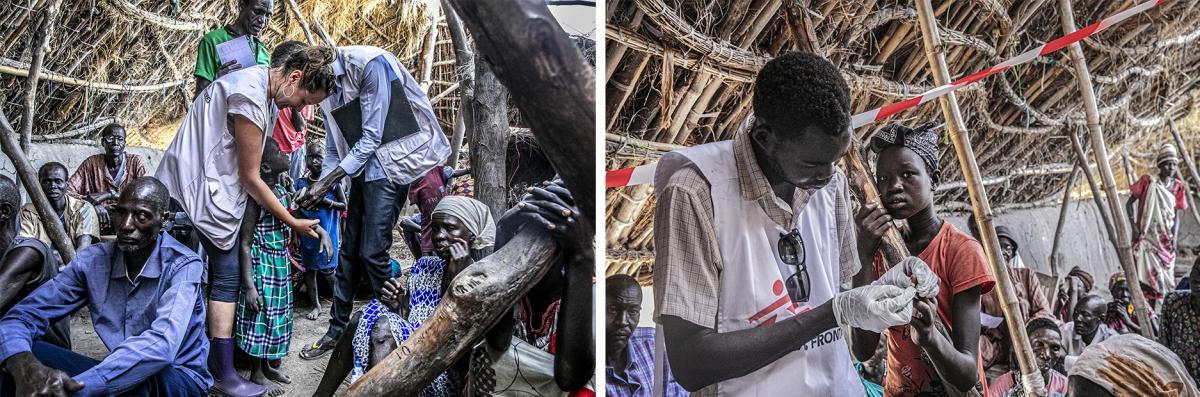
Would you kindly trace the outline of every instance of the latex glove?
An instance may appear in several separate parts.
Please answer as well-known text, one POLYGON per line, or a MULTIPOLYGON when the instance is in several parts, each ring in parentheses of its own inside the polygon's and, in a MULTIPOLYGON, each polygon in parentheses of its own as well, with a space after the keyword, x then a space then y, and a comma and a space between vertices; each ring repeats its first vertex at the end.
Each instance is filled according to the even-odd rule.
POLYGON ((916 257, 911 256, 906 258, 891 268, 881 277, 872 283, 872 285, 889 285, 903 288, 914 287, 917 295, 923 298, 933 298, 939 293, 939 278, 922 260, 916 257), (915 277, 916 283, 915 287, 912 281, 915 277))
POLYGON ((839 326, 847 325, 856 328, 878 333, 890 327, 908 324, 911 320, 913 312, 913 300, 916 293, 913 288, 902 288, 890 285, 868 285, 842 292, 834 296, 832 300, 832 308, 839 326))

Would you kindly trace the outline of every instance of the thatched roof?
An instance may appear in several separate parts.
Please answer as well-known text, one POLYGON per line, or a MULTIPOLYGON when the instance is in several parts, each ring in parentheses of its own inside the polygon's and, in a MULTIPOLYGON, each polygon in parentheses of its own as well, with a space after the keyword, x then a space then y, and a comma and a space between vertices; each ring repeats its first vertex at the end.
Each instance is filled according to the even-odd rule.
MULTIPOLYGON (((62 6, 43 66, 35 116, 34 141, 59 140, 94 140, 98 128, 115 119, 127 124, 131 132, 130 144, 162 148, 171 140, 193 90, 193 75, 196 45, 205 32, 228 23, 236 16, 237 1, 169 0, 65 0, 62 6)), ((326 0, 275 0, 272 21, 261 37, 269 48, 285 40, 306 41, 307 35, 323 45, 322 35, 339 44, 370 44, 390 50, 416 75, 421 72, 419 59, 431 24, 426 2, 407 0, 330 1, 326 0), (302 16, 310 31, 306 33, 299 22, 302 16)), ((31 60, 30 39, 44 7, 54 0, 17 0, 0 9, 0 109, 18 126, 22 112, 26 78, 31 60)), ((431 97, 446 90, 458 80, 454 70, 454 55, 449 35, 443 21, 440 28, 432 72, 431 97)), ((458 94, 451 94, 435 105, 442 122, 451 125, 457 108, 458 94)))
MULTIPOLYGON (((736 0, 732 3, 665 0, 624 0, 609 3, 607 76, 608 169, 631 167, 653 161, 664 149, 729 139, 749 112, 753 73, 775 54, 796 49, 816 49, 837 64, 850 85, 854 113, 902 100, 928 90, 933 84, 911 3, 892 1, 804 1, 736 0), (790 10, 797 24, 801 39, 796 41, 787 21, 790 10), (664 91, 664 76, 671 85, 664 91)), ((1075 157, 1066 133, 1083 129, 1083 111, 1074 74, 1065 50, 1014 68, 960 91, 958 97, 994 210, 1044 204, 1058 200, 1075 157)), ((1106 138, 1119 187, 1127 188, 1120 155, 1127 152, 1136 169, 1150 169, 1155 145, 1172 138, 1165 125, 1169 117, 1180 121, 1197 106, 1194 96, 1200 70, 1200 52, 1186 50, 1200 35, 1200 10, 1194 1, 1171 1, 1082 42, 1098 93, 1106 138)), ((1056 2, 1043 0, 935 1, 936 14, 952 79, 971 74, 1062 35, 1056 2)), ((609 272, 648 275, 653 257, 652 228, 654 200, 650 186, 608 189, 606 210, 609 272)), ((969 208, 969 199, 949 141, 942 147, 942 185, 937 196, 938 204, 949 210, 969 208)), ((854 131, 861 140, 889 122, 911 124, 943 120, 939 106, 930 103, 854 131)), ((1132 6, 1139 1, 1073 1, 1078 24, 1088 24, 1132 6)), ((1190 147, 1200 143, 1200 134, 1187 134, 1192 124, 1181 124, 1190 147)))

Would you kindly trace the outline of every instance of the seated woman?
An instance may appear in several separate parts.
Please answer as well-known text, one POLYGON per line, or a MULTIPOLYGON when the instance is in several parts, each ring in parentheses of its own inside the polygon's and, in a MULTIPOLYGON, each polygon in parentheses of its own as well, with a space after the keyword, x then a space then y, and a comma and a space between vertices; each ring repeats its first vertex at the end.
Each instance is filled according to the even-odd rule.
MULTIPOLYGON (((432 212, 432 238, 436 256, 422 257, 415 263, 406 279, 394 278, 385 285, 382 300, 373 300, 353 316, 347 328, 356 330, 352 335, 347 334, 338 340, 315 396, 332 396, 349 373, 353 382, 410 336, 433 312, 450 282, 462 269, 491 253, 496 229, 494 220, 487 206, 479 201, 464 197, 451 196, 443 199, 432 212)), ((450 370, 441 375, 422 392, 424 396, 460 395, 463 371, 450 370)))

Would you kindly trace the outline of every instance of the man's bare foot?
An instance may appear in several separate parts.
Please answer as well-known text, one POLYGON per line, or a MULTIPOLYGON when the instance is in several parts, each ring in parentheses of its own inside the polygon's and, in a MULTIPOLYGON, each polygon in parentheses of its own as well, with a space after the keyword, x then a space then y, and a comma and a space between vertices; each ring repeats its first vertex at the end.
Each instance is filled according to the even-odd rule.
POLYGON ((263 374, 266 378, 271 380, 277 382, 285 384, 290 384, 291 382, 290 378, 280 370, 267 366, 262 369, 263 374))
POLYGON ((309 320, 314 320, 312 321, 318 320, 321 314, 321 308, 318 306, 310 311, 305 317, 309 320))
POLYGON ((252 374, 249 380, 267 388, 267 393, 264 395, 273 397, 283 395, 285 392, 281 385, 271 381, 265 371, 252 371, 252 374))

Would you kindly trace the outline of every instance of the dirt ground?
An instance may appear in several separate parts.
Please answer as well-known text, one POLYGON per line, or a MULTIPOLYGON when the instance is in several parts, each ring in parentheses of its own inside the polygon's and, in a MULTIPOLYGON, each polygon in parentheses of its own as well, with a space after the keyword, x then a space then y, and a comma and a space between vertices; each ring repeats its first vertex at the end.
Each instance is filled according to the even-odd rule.
MULTIPOLYGON (((329 296, 322 295, 322 316, 316 320, 308 320, 305 316, 311 309, 306 295, 301 294, 297 296, 293 321, 293 336, 288 355, 282 362, 282 369, 291 379, 293 383, 282 385, 286 396, 310 396, 320 382, 329 358, 329 354, 312 361, 302 360, 298 356, 303 347, 318 340, 327 331, 331 301, 329 296)), ((95 332, 87 309, 85 308, 72 316, 71 329, 73 346, 75 351, 90 358, 102 360, 109 352, 95 332)), ((397 233, 390 255, 401 263, 407 265, 413 263, 413 258, 397 233)), ((339 389, 338 395, 343 394, 348 384, 348 378, 339 389)), ((242 369, 238 371, 248 378, 250 371, 242 369)), ((355 308, 361 306, 366 301, 355 301, 355 308)))

